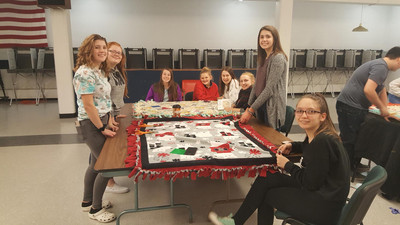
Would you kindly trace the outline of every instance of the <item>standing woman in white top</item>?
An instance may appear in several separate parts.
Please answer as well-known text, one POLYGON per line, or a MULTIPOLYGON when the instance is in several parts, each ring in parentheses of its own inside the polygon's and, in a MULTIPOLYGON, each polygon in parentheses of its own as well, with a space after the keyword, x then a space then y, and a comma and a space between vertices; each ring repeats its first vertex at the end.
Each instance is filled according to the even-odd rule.
MULTIPOLYGON (((118 125, 119 118, 123 118, 127 116, 120 114, 120 110, 124 105, 124 97, 128 97, 127 94, 127 79, 125 69, 126 58, 124 53, 120 44, 116 42, 109 42, 107 46, 108 46, 108 51, 107 64, 110 69, 110 73, 108 79, 111 86, 112 115, 111 119, 114 125, 118 125)), ((110 178, 107 185, 105 192, 112 193, 124 193, 129 192, 129 188, 116 184, 114 179, 110 178)))
POLYGON ((92 34, 84 40, 79 48, 73 82, 74 87, 77 98, 78 112, 78 119, 80 123, 83 138, 90 150, 90 162, 84 177, 84 191, 82 205, 82 211, 89 212, 89 218, 102 222, 111 222, 116 218, 114 214, 106 211, 105 208, 111 207, 111 203, 102 199, 109 178, 103 177, 101 174, 94 170, 94 166, 99 156, 107 137, 111 137, 115 136, 117 128, 112 123, 110 119, 111 105, 111 99, 110 97, 111 87, 108 81, 108 69, 106 61, 108 52, 106 39, 97 34, 92 34))
POLYGON ((230 105, 234 104, 238 98, 238 95, 240 91, 240 86, 238 80, 236 80, 233 70, 231 67, 223 67, 221 73, 219 81, 219 86, 218 90, 219 90, 220 99, 229 99, 230 101, 230 105))

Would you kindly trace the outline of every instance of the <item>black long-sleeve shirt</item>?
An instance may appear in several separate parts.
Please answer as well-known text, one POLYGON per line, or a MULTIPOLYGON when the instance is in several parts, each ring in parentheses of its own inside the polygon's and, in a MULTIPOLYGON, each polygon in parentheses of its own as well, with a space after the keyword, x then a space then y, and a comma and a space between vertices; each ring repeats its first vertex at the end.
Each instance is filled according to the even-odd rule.
POLYGON ((315 192, 321 195, 324 199, 332 201, 345 202, 349 191, 350 182, 349 175, 349 163, 347 154, 342 144, 333 136, 322 133, 320 133, 309 143, 308 138, 306 138, 304 142, 292 142, 292 152, 303 152, 303 159, 300 167, 289 161, 285 165, 285 169, 304 189, 315 192))

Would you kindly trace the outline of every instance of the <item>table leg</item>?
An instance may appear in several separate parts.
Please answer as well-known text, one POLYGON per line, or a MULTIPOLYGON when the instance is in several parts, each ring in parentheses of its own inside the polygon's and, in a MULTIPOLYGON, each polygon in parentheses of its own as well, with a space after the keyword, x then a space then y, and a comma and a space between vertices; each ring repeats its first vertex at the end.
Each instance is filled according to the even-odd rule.
POLYGON ((43 82, 45 73, 44 71, 36 71, 35 75, 36 79, 37 88, 36 101, 36 105, 39 105, 40 101, 41 94, 43 98, 43 100, 47 100, 46 99, 44 92, 44 86, 43 82))
POLYGON ((3 95, 4 96, 0 98, 3 99, 8 100, 8 96, 6 94, 4 84, 2 79, 1 70, 0 71, 0 85, 2 89, 3 95))
POLYGON ((225 200, 218 200, 213 202, 210 208, 209 212, 213 211, 214 207, 217 205, 232 203, 238 203, 243 202, 244 198, 238 199, 231 199, 230 196, 230 178, 227 178, 226 183, 226 190, 227 196, 225 200))
POLYGON ((186 207, 189 211, 189 222, 191 223, 193 222, 193 218, 192 211, 190 206, 186 204, 175 204, 174 202, 173 181, 171 178, 170 183, 170 203, 169 205, 155 206, 151 207, 139 208, 138 191, 138 182, 135 182, 135 188, 134 192, 135 196, 135 201, 134 208, 132 209, 128 209, 121 212, 118 216, 116 221, 116 225, 119 225, 121 216, 125 214, 139 212, 147 211, 158 210, 173 208, 186 207))
POLYGON ((16 82, 18 73, 16 71, 15 74, 12 75, 12 80, 13 88, 14 98, 11 98, 10 99, 10 106, 12 105, 13 99, 15 99, 15 102, 17 102, 18 98, 17 99, 16 88, 16 82))

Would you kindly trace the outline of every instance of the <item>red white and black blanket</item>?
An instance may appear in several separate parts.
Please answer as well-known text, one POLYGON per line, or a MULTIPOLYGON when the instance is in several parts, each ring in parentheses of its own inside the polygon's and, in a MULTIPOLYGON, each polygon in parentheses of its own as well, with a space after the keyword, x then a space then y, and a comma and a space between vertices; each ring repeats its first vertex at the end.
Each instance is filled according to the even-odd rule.
POLYGON ((126 160, 126 167, 133 168, 130 177, 134 176, 136 181, 141 174, 144 180, 148 175, 152 179, 160 178, 169 179, 174 179, 186 177, 193 179, 197 177, 210 177, 215 179, 219 178, 240 177, 248 172, 248 176, 253 177, 258 174, 265 176, 267 171, 275 172, 277 169, 275 155, 277 148, 263 137, 254 131, 251 126, 240 124, 234 121, 232 116, 222 118, 171 118, 149 119, 135 121, 127 128, 128 136, 128 156, 126 160))

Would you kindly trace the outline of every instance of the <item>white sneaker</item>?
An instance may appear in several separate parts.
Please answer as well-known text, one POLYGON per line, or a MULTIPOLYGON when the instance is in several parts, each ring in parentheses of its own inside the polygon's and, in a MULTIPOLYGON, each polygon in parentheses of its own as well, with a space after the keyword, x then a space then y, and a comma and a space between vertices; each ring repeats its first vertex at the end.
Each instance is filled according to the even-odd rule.
POLYGON ((97 220, 98 222, 107 223, 112 221, 116 219, 116 217, 114 213, 107 212, 103 207, 99 212, 92 214, 89 212, 88 214, 89 218, 94 219, 92 220, 97 220))
POLYGON ((112 187, 107 186, 105 190, 105 192, 110 193, 117 193, 119 194, 126 193, 130 191, 128 187, 119 186, 119 185, 115 183, 112 187))

